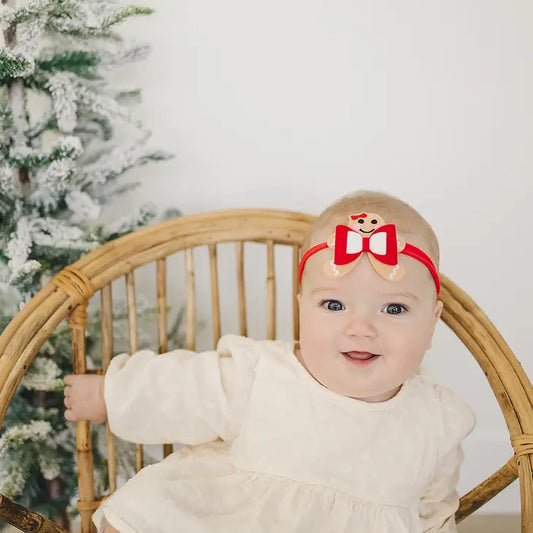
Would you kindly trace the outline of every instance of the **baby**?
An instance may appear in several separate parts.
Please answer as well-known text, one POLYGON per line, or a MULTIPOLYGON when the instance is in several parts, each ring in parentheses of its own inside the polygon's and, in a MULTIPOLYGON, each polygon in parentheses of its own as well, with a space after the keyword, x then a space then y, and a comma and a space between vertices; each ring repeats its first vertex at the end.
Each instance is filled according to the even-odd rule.
POLYGON ((70 421, 85 419, 98 423, 108 420, 112 431, 121 438, 142 443, 180 442, 190 444, 159 463, 145 468, 101 504, 93 519, 100 532, 269 533, 387 533, 456 532, 454 514, 458 506, 456 487, 462 455, 461 442, 474 426, 473 412, 456 396, 418 371, 440 315, 437 239, 428 223, 408 204, 382 193, 360 192, 338 200, 315 220, 305 241, 300 269, 300 342, 258 341, 232 335, 222 337, 215 351, 197 353, 181 350, 159 355, 146 350, 114 357, 105 377, 99 376, 65 376, 65 417, 70 421))

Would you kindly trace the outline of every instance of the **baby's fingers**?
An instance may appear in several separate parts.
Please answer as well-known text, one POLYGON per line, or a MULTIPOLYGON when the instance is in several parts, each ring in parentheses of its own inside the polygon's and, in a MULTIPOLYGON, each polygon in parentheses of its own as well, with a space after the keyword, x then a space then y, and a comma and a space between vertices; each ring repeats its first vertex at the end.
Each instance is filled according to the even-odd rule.
POLYGON ((65 376, 64 379, 65 384, 68 386, 72 385, 74 382, 74 380, 75 376, 71 374, 65 376))

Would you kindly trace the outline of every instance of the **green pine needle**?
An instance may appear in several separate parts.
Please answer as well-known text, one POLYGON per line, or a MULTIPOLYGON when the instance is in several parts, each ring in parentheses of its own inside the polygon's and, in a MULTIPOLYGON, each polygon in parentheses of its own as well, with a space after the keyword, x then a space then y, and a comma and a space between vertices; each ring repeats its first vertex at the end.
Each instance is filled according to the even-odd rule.
MULTIPOLYGON (((75 149, 71 147, 58 146, 51 150, 48 154, 40 155, 30 155, 24 158, 15 158, 11 157, 7 160, 12 167, 40 168, 50 165, 54 161, 73 157, 75 153, 75 149)), ((64 179, 68 179, 69 175, 64 179)))
POLYGON ((0 80, 5 81, 11 78, 16 78, 21 76, 30 69, 31 65, 28 60, 21 56, 17 56, 10 54, 6 49, 0 51, 0 80))
POLYGON ((124 91, 120 92, 115 95, 116 100, 123 105, 133 103, 139 103, 141 99, 141 91, 137 89, 138 90, 134 90, 124 91))
POLYGON ((10 107, 0 107, 0 131, 5 132, 10 130, 13 126, 13 116, 10 107))
POLYGON ((109 17, 102 21, 102 28, 107 28, 120 22, 132 16, 141 15, 148 15, 153 13, 153 9, 146 7, 128 6, 124 8, 119 10, 118 10, 109 17))
POLYGON ((74 73, 81 77, 89 79, 96 79, 101 77, 96 73, 96 68, 100 62, 99 56, 94 52, 79 50, 71 50, 61 54, 57 54, 49 59, 37 61, 37 67, 41 70, 46 72, 50 75, 62 71, 69 71, 74 73))

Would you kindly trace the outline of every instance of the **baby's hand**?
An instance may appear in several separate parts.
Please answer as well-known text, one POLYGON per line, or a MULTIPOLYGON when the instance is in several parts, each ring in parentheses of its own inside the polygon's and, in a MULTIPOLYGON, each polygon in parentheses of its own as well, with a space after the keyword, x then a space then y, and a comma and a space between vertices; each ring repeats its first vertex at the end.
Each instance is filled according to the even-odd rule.
POLYGON ((65 417, 68 421, 87 420, 96 424, 105 422, 107 419, 107 413, 104 398, 104 376, 100 375, 67 375, 64 379, 66 387, 64 393, 64 403, 67 408, 65 412, 65 417))

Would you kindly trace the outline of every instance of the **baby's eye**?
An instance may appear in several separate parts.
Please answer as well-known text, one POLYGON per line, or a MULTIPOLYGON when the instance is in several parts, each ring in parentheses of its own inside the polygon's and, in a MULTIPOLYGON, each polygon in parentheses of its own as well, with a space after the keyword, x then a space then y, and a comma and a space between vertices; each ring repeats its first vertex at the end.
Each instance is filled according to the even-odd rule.
POLYGON ((320 305, 324 308, 329 311, 341 311, 345 309, 344 305, 340 302, 336 300, 323 300, 320 305))
POLYGON ((395 315, 404 313, 408 310, 407 309, 404 305, 400 304, 398 304, 392 303, 394 304, 389 304, 384 307, 382 311, 387 314, 390 314, 395 315))

